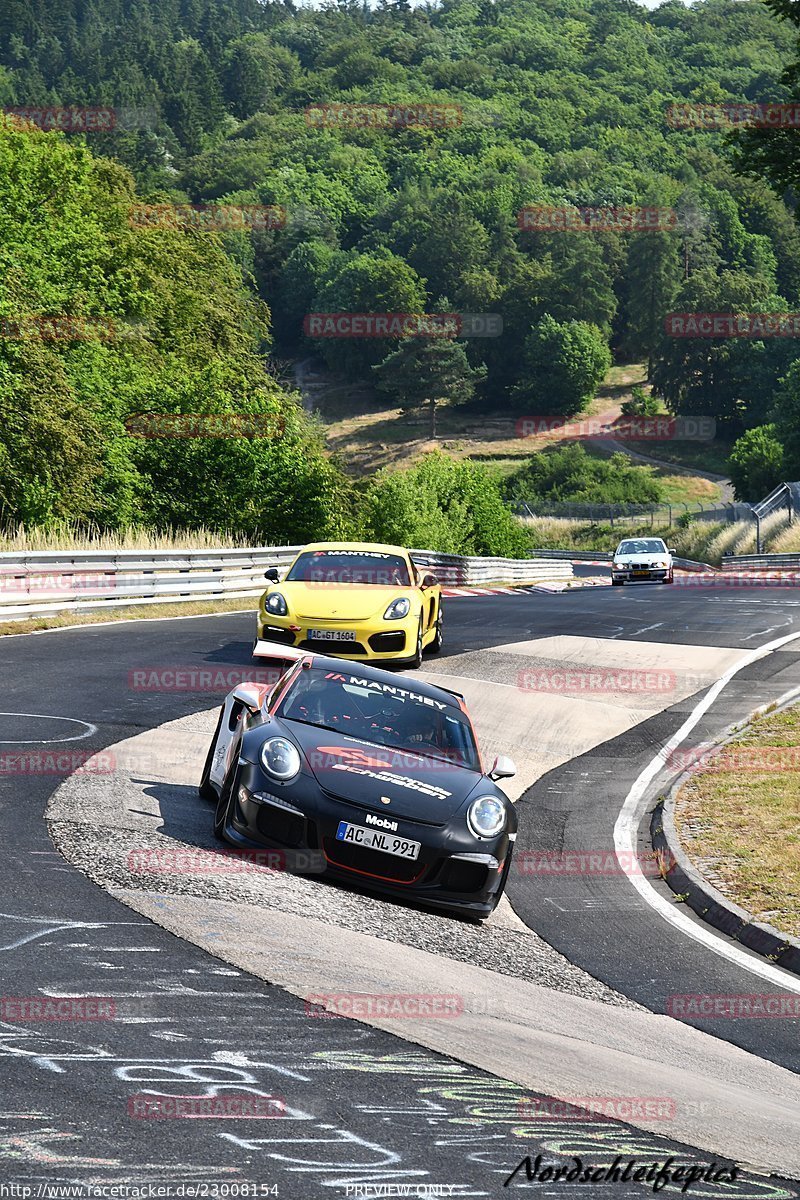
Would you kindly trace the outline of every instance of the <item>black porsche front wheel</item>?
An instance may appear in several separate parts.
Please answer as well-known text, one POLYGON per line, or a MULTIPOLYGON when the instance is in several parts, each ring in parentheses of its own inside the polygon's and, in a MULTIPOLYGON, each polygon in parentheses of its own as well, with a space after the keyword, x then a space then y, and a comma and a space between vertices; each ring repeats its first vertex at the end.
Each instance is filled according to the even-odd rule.
POLYGON ((213 832, 216 839, 222 842, 226 841, 224 833, 232 805, 234 788, 238 765, 238 754, 227 771, 218 799, 213 822, 213 832))
POLYGON ((206 758, 198 788, 199 797, 208 801, 217 800, 217 792, 210 780, 210 773, 217 741, 221 727, 224 706, 220 708, 220 713, 206 758))

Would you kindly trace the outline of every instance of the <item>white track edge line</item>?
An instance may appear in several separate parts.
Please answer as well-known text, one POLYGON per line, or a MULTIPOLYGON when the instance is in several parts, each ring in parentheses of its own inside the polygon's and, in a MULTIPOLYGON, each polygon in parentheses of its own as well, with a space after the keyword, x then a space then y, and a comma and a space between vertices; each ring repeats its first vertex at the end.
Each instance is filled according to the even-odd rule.
POLYGON ((68 632, 80 629, 106 628, 129 623, 141 624, 146 623, 157 623, 167 621, 201 619, 210 617, 252 614, 256 612, 255 607, 242 610, 225 610, 196 614, 179 614, 168 616, 144 618, 132 617, 106 621, 88 622, 57 627, 49 629, 30 630, 12 634, 4 634, 0 631, 0 645, 3 638, 7 639, 68 632))
MULTIPOLYGON (((628 880, 647 904, 677 930, 689 936, 716 954, 771 983, 780 985, 784 990, 800 993, 800 979, 752 956, 747 952, 725 941, 708 927, 696 923, 677 907, 676 903, 660 895, 643 875, 632 873, 629 868, 635 852, 635 842, 643 801, 649 786, 662 768, 669 754, 676 749, 697 724, 730 680, 745 667, 791 642, 800 640, 800 633, 793 633, 756 648, 727 670, 709 690, 682 724, 638 777, 628 793, 614 827, 614 846, 628 880)), ((782 698, 784 702, 794 694, 800 694, 799 688, 791 691, 782 698)))

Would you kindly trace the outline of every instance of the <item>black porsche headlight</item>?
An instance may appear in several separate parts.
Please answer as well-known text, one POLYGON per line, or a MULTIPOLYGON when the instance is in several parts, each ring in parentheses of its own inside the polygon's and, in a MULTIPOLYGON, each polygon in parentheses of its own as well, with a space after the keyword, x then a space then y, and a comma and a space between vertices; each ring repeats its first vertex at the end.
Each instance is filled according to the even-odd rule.
POLYGON ((471 832, 479 838, 492 838, 502 832, 506 824, 506 809, 503 803, 494 796, 477 798, 470 806, 467 813, 467 822, 471 832))
POLYGON ((283 782, 293 779, 300 771, 301 761, 299 752, 292 742, 283 737, 274 737, 267 740, 262 747, 260 756, 261 764, 268 775, 283 782))
POLYGON ((284 597, 279 592, 274 592, 268 596, 265 607, 267 612, 273 615, 282 616, 287 615, 288 610, 284 597))

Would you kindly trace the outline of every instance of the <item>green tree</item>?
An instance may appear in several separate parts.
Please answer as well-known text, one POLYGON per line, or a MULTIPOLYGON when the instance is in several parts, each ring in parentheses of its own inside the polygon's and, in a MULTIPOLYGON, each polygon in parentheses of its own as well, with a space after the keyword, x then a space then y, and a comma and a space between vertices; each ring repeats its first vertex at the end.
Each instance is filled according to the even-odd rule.
POLYGON ((442 405, 468 401, 474 396, 476 386, 486 378, 486 367, 471 368, 463 344, 450 337, 407 338, 379 364, 373 368, 380 391, 406 411, 414 411, 421 407, 427 407, 429 415, 429 435, 432 440, 437 437, 437 410, 442 405))
POLYGON ((484 467, 467 461, 455 460, 435 451, 408 470, 382 473, 372 482, 366 494, 363 513, 367 536, 385 542, 466 555, 488 555, 523 557, 528 549, 528 537, 503 500, 496 480, 484 467))
POLYGON ((652 378, 654 355, 663 338, 663 321, 670 311, 681 281, 681 264, 678 245, 674 233, 654 231, 638 234, 631 239, 623 283, 624 299, 623 345, 626 353, 634 360, 646 359, 648 380, 652 378))
POLYGON ((735 499, 739 501, 754 502, 765 496, 784 479, 784 447, 778 439, 776 425, 769 424, 748 429, 735 443, 728 464, 735 499))
POLYGON ((549 314, 545 314, 524 341, 522 378, 511 392, 512 402, 517 409, 528 408, 531 412, 570 416, 585 409, 596 394, 597 388, 611 365, 611 355, 605 340, 597 327, 584 322, 574 321, 559 323, 549 314))
POLYGON ((768 416, 784 448, 784 466, 785 478, 789 480, 800 480, 800 359, 796 359, 789 367, 774 393, 768 416))
POLYGON ((265 372, 261 351, 269 339, 268 310, 249 293, 217 234, 178 224, 147 223, 138 213, 130 176, 122 167, 59 135, 0 125, 0 370, 0 520, 46 522, 62 519, 90 519, 110 528, 138 519, 189 527, 202 524, 288 540, 349 529, 350 499, 348 484, 324 452, 319 434, 296 404, 265 372), (138 414, 199 415, 201 437, 132 437, 129 420, 138 414), (245 415, 267 419, 268 437, 232 437, 229 419, 245 415), (223 436, 202 436, 212 419, 223 436), (42 317, 59 317, 59 325, 46 325, 42 317))
MULTIPOLYGON (((758 339, 738 336, 698 337, 682 336, 679 327, 675 334, 665 331, 657 349, 653 372, 653 390, 663 398, 672 413, 690 415, 704 415, 716 418, 723 430, 735 433, 743 430, 764 412, 781 376, 791 360, 792 348, 785 337, 758 339)), ((747 271, 723 271, 720 275, 708 270, 695 273, 684 283, 675 300, 674 308, 678 314, 749 314, 786 312, 786 301, 774 293, 771 281, 747 271)))
MULTIPOLYGON (((403 259, 385 250, 353 255, 322 288, 314 302, 314 312, 319 313, 378 314, 422 314, 425 308, 425 291, 421 280, 403 259)), ((320 338, 314 343, 331 368, 347 374, 365 374, 368 369, 384 359, 398 339, 361 336, 320 338)))
POLYGON ((631 398, 621 403, 621 415, 626 416, 654 416, 658 414, 660 407, 658 400, 651 394, 646 393, 641 385, 635 385, 632 389, 631 398))
POLYGON ((592 457, 581 445, 573 444, 534 455, 507 479, 503 490, 508 500, 519 502, 543 501, 550 502, 572 501, 584 503, 658 503, 664 493, 651 468, 635 465, 624 453, 617 453, 607 458, 592 457))

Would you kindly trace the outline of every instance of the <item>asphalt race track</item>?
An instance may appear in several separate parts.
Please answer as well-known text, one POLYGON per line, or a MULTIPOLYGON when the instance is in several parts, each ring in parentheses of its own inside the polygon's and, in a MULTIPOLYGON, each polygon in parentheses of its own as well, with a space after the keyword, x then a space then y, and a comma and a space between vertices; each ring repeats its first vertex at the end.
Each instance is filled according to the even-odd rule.
MULTIPOLYGON (((252 615, 229 615, 113 625, 1 639, 4 714, 0 713, 0 819, 6 852, 0 857, 2 1016, 0 1023, 0 1184, 82 1186, 121 1183, 170 1187, 173 1195, 212 1195, 215 1184, 301 1200, 319 1196, 564 1194, 580 1184, 504 1181, 527 1154, 552 1164, 628 1162, 710 1163, 712 1155, 671 1139, 669 1120, 658 1134, 609 1120, 564 1119, 543 1098, 535 1115, 536 1063, 529 1064, 528 1086, 430 1049, 360 1021, 316 1017, 301 998, 231 965, 221 945, 215 953, 174 936, 107 894, 55 851, 44 812, 63 775, 31 769, 25 754, 41 751, 93 752, 211 708, 221 696, 207 691, 137 689, 130 672, 146 667, 251 667, 252 615), (137 1117, 133 1099, 143 1094, 212 1095, 216 1091, 279 1099, 283 1114, 272 1119, 165 1120, 137 1117), (21 999, 74 996, 109 998, 114 1019, 31 1020, 21 999)), ((800 594, 792 588, 641 587, 594 587, 555 596, 536 591, 448 600, 445 653, 425 668, 446 678, 465 676, 464 691, 493 743, 503 723, 480 704, 480 689, 515 687, 507 672, 533 662, 608 664, 626 665, 636 647, 671 664, 676 694, 614 715, 614 732, 567 761, 550 749, 523 759, 536 782, 519 797, 521 831, 516 855, 614 848, 614 823, 636 778, 734 657, 800 631, 800 594), (688 692, 686 665, 697 659, 696 688, 688 692)), ((796 991, 798 980, 779 987, 669 925, 621 875, 554 875, 519 869, 510 876, 508 924, 474 931, 475 938, 511 938, 518 918, 561 955, 621 997, 602 1001, 621 1021, 638 1006, 662 1014, 672 994, 796 991)), ((800 640, 760 659, 734 676, 690 736, 695 746, 800 684, 800 640)), ((786 1071, 798 1072, 798 1020, 716 1020, 695 1027, 786 1071)), ((744 1171, 734 1183, 694 1183, 690 1195, 779 1198, 800 1195, 800 1185, 744 1171)), ((647 1195, 653 1184, 609 1181, 590 1184, 593 1195, 647 1195)), ((585 701, 562 695, 544 700, 567 715, 585 701)), ((744 1143, 737 1161, 756 1161, 744 1143)), ((795 1161, 798 1148, 787 1146, 786 1163, 795 1161)), ((656 1074, 651 1095, 664 1096, 656 1074)), ((698 1129, 712 1115, 697 1111, 698 1129)), ((386 942, 374 941, 377 962, 386 942)))

